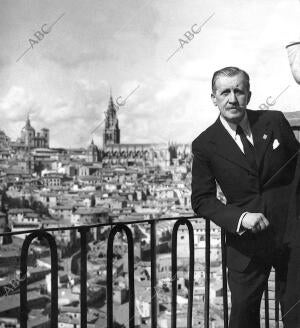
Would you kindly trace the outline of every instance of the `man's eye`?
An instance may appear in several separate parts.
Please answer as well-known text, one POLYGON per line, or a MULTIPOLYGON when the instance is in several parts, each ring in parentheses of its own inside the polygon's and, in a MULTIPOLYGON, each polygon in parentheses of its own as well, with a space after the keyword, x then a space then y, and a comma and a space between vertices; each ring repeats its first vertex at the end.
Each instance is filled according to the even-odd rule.
POLYGON ((236 90, 235 93, 241 95, 245 93, 241 90, 236 90))

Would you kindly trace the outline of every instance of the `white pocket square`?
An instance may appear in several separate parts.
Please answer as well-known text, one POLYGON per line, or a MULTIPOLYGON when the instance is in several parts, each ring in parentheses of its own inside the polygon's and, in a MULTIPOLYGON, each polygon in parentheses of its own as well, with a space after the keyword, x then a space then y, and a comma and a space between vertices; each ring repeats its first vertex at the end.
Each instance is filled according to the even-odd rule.
POLYGON ((280 144, 276 138, 273 142, 273 146, 272 144, 273 150, 277 148, 280 144))

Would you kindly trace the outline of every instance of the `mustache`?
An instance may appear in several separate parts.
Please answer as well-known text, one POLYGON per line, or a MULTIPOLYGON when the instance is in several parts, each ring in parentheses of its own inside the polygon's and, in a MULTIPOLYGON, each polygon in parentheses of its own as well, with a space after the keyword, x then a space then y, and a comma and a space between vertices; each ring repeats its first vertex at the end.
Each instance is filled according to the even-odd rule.
POLYGON ((227 109, 246 109, 246 106, 234 105, 230 105, 225 107, 227 109))

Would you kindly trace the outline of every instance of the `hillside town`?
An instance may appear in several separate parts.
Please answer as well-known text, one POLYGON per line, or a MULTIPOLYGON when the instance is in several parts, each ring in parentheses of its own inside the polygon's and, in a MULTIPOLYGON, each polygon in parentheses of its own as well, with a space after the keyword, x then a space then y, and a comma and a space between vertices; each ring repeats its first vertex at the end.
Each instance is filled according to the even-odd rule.
MULTIPOLYGON (((58 323, 60 328, 80 327, 80 235, 75 226, 104 224, 91 228, 88 235, 87 280, 88 328, 107 327, 106 306, 106 278, 107 260, 113 260, 113 302, 115 327, 129 327, 128 241, 125 234, 118 233, 114 239, 112 259, 107 259, 107 240, 112 224, 127 222, 133 234, 134 250, 135 327, 151 327, 151 283, 150 220, 168 218, 157 223, 157 275, 158 327, 165 328, 171 327, 171 287, 172 283, 171 266, 171 239, 174 222, 171 218, 193 216, 190 200, 191 187, 191 167, 192 159, 190 145, 171 142, 164 144, 120 144, 120 131, 115 104, 110 96, 106 115, 102 149, 92 141, 86 148, 68 149, 50 148, 50 131, 45 128, 36 133, 28 117, 18 139, 13 141, 1 130, 0 137, 0 172, 1 194, 0 233, 39 229, 74 227, 51 232, 55 239, 58 252, 58 298, 59 310, 58 323)), ((51 261, 49 245, 45 239, 35 239, 30 245, 27 261, 28 271, 27 275, 28 327, 49 327, 51 318, 51 261)), ((20 277, 20 262, 21 248, 27 233, 0 236, 0 327, 20 327, 20 282, 24 277, 20 277)), ((190 219, 194 229, 195 253, 193 327, 204 327, 205 261, 205 221, 200 218, 190 219)), ((210 245, 211 270, 210 299, 211 304, 210 327, 223 327, 223 301, 220 228, 212 223, 210 245)), ((180 225, 177 238, 177 327, 186 327, 189 279, 189 236, 187 226, 180 225)), ((224 197, 219 189, 219 198, 224 201, 224 197)), ((270 318, 275 309, 270 306, 270 318)))

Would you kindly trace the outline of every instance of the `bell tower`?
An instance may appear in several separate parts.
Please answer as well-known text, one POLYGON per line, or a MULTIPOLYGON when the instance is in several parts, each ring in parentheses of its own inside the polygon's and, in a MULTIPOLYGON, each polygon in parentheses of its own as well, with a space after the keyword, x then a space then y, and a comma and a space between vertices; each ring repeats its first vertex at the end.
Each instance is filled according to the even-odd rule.
POLYGON ((115 105, 112 98, 112 96, 110 93, 110 97, 107 111, 105 113, 105 127, 103 137, 103 145, 104 147, 110 145, 116 144, 120 144, 120 131, 118 123, 116 106, 115 105))

